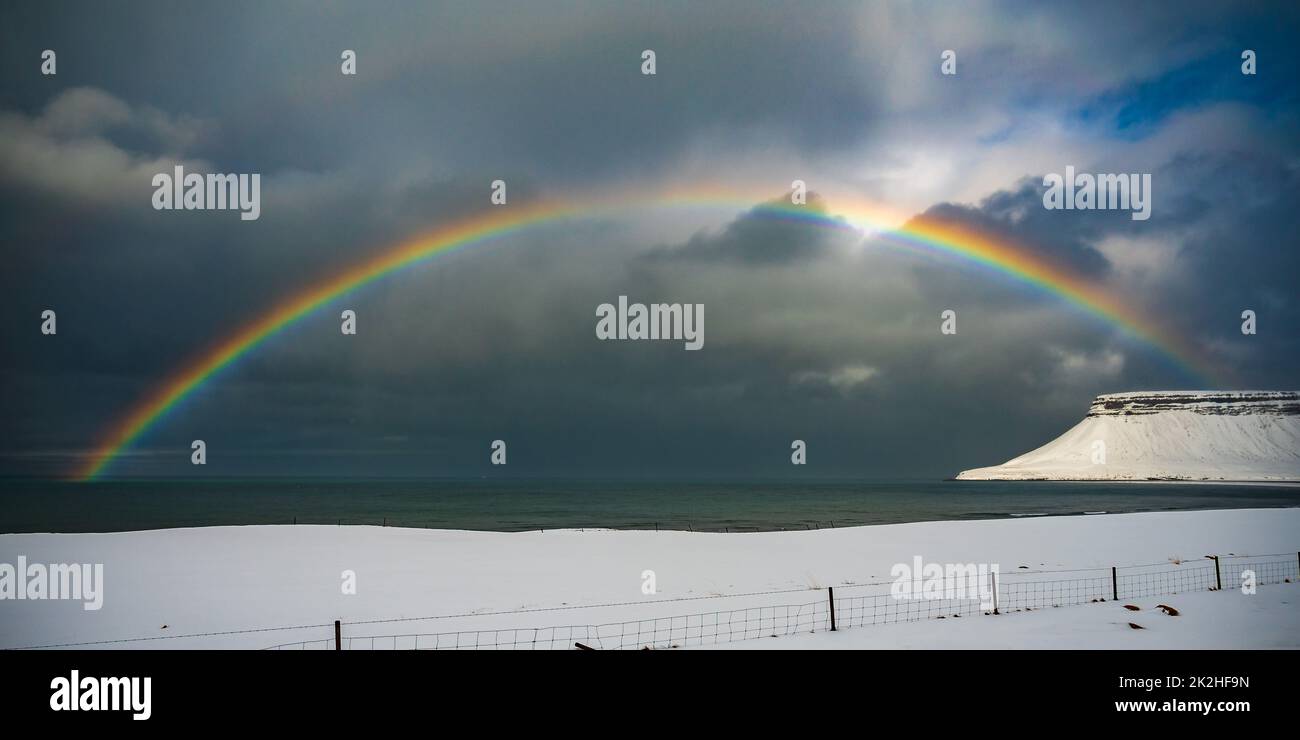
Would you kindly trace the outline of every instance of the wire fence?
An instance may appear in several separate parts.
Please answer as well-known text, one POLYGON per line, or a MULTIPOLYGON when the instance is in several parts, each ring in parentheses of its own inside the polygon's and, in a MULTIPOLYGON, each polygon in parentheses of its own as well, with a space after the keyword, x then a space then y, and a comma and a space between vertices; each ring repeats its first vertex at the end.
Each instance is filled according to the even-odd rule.
MULTIPOLYGON (((1295 555, 1207 556, 1203 559, 1091 569, 997 573, 968 564, 935 580, 927 578, 920 590, 900 595, 898 582, 845 584, 824 590, 827 595, 797 603, 763 604, 722 610, 583 625, 392 634, 344 634, 344 627, 368 630, 384 624, 442 619, 460 615, 344 623, 334 622, 334 637, 275 645, 270 650, 350 649, 519 650, 574 649, 658 649, 715 645, 747 640, 923 620, 957 618, 1194 592, 1242 588, 1250 579, 1250 586, 1300 582, 1300 552, 1295 555)), ((822 591, 812 589, 642 602, 565 607, 584 610, 709 599, 737 599, 822 591)))

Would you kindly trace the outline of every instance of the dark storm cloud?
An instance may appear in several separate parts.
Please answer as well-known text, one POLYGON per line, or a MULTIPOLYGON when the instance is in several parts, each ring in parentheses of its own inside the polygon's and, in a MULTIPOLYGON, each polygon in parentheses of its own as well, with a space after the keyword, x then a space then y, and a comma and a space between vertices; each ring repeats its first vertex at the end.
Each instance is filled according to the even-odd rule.
POLYGON ((1242 151, 1231 157, 1181 157, 1168 164, 1165 174, 1175 182, 1195 184, 1175 192, 1167 206, 1184 234, 1178 254, 1179 268, 1189 277, 1172 285, 1163 299, 1191 322, 1199 325, 1203 335, 1219 344, 1238 362, 1249 367, 1254 382, 1281 387, 1296 387, 1300 380, 1300 297, 1296 277, 1300 272, 1295 203, 1300 202, 1300 170, 1296 167, 1295 153, 1285 159, 1242 151), (1240 331, 1242 310, 1255 311, 1260 328, 1258 335, 1244 337, 1240 331))
MULTIPOLYGON (((651 259, 700 261, 713 262, 724 261, 755 264, 781 264, 805 262, 823 256, 836 236, 823 225, 810 223, 789 210, 792 197, 788 194, 760 205, 730 223, 719 233, 698 233, 682 245, 657 249, 646 256, 651 259)), ((804 207, 809 213, 824 217, 827 213, 824 202, 815 194, 809 193, 804 207)))
MULTIPOLYGON (((955 136, 974 158, 993 145, 1033 161, 1035 123, 1140 115, 1149 89, 1153 125, 1078 133, 1101 160, 1121 142, 1145 145, 1113 155, 1116 172, 1147 156, 1157 184, 1154 218, 1139 224, 1122 213, 1044 211, 1039 164, 1024 165, 968 202, 942 195, 913 210, 1001 235, 1109 287, 1236 361, 1243 385, 1293 386, 1300 355, 1296 297, 1294 105, 1209 92, 1182 106, 1169 71, 1216 57, 1267 20, 1203 5, 1182 11, 1126 4, 1124 25, 1090 9, 1019 5, 752 4, 356 4, 326 14, 315 4, 192 6, 144 3, 6 8, 0 48, 0 289, 3 294, 0 472, 59 472, 133 402, 203 349, 288 296, 417 232, 488 208, 488 182, 508 179, 511 205, 577 187, 593 191, 654 180, 684 161, 707 173, 753 165, 779 198, 789 162, 842 168, 849 183, 872 182, 911 153, 950 152, 955 136), (263 216, 253 223, 219 212, 156 212, 149 207, 149 176, 179 163, 203 171, 263 173, 263 216), (1193 116, 1226 97, 1247 110, 1227 128, 1193 116), (959 80, 938 77, 937 49, 961 47, 959 80), (1245 339, 1236 329, 1241 308, 1260 311, 1261 335, 1245 339), (59 309, 58 337, 41 337, 36 319, 47 306, 59 309), (59 49, 58 77, 34 74, 42 48, 59 49), (341 48, 358 50, 359 77, 343 79, 337 67, 341 48), (657 50, 659 74, 640 76, 640 51, 657 50), (1162 143, 1159 132, 1186 125, 1185 139, 1162 143), (987 118, 997 124, 997 137, 969 134, 987 118)), ((148 434, 119 472, 190 475, 188 441, 206 438, 213 463, 202 473, 483 474, 491 439, 508 439, 512 473, 787 475, 790 439, 808 440, 816 474, 945 474, 1007 458, 1065 430, 1095 393, 1184 383, 1154 350, 1050 296, 961 262, 916 255, 888 241, 778 217, 759 202, 678 239, 639 223, 571 223, 527 231, 410 269, 346 297, 281 333, 198 392, 148 434), (598 342, 594 308, 623 294, 635 301, 705 304, 705 350, 687 353, 678 342, 598 342), (359 312, 360 334, 343 338, 337 320, 342 307, 359 312), (958 310, 959 334, 939 334, 939 313, 958 310)))
POLYGON ((1015 189, 999 191, 989 196, 976 206, 942 203, 929 208, 920 218, 945 223, 957 223, 973 228, 995 239, 1013 236, 1017 244, 1030 245, 1034 254, 1082 275, 1095 279, 1103 278, 1109 268, 1108 260, 1092 245, 1110 228, 1124 228, 1130 214, 1120 211, 1092 211, 1070 212, 1044 209, 1042 177, 1024 179, 1015 189))
POLYGON ((869 69, 846 64, 854 44, 853 29, 842 25, 844 6, 792 7, 763 3, 639 5, 523 2, 477 6, 419 3, 342 5, 324 13, 313 3, 235 6, 235 10, 185 9, 164 2, 16 9, 4 58, 11 81, 8 106, 33 112, 65 78, 112 91, 126 100, 174 103, 194 115, 221 120, 223 131, 197 153, 237 169, 332 168, 360 159, 399 170, 414 159, 446 166, 491 168, 504 176, 528 174, 520 168, 542 170, 555 180, 569 180, 670 159, 702 132, 772 132, 792 146, 823 151, 850 145, 868 134, 878 105, 872 94, 869 69), (20 71, 46 47, 62 52, 60 80, 35 80, 20 71), (357 50, 359 75, 341 84, 338 63, 342 48, 357 50), (659 71, 652 78, 639 73, 644 48, 658 53, 659 71))

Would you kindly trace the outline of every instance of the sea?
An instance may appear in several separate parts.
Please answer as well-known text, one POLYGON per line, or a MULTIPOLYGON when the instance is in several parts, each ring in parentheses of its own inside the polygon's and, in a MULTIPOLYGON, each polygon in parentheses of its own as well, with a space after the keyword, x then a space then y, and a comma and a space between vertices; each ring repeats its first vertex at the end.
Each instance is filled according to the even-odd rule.
POLYGON ((556 479, 264 479, 110 480, 89 483, 0 477, 0 533, 45 532, 112 532, 166 528, 236 525, 371 525, 469 530, 512 531, 569 528, 657 529, 733 532, 829 528, 871 524, 1185 510, 1300 507, 1300 487, 1281 485, 1236 485, 1153 482, 1091 482, 911 480, 728 481, 556 479))

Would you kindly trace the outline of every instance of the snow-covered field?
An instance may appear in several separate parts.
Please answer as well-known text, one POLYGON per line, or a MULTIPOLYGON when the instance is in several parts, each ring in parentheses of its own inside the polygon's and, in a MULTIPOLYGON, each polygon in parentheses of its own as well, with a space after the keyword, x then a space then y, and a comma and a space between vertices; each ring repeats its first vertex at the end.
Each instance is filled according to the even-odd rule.
MULTIPOLYGON (((775 590, 836 588, 837 598, 849 583, 889 583, 895 563, 997 563, 1005 579, 1034 577, 1033 571, 1101 568, 1139 563, 1204 562, 1203 555, 1294 554, 1300 547, 1300 509, 1255 509, 920 523, 806 531, 732 534, 603 530, 500 533, 351 526, 275 526, 219 527, 102 534, 21 534, 0 536, 0 563, 103 563, 103 609, 86 612, 79 601, 0 601, 0 648, 309 625, 303 628, 109 644, 104 647, 263 647, 296 641, 332 639, 334 619, 343 619, 345 636, 438 633, 460 630, 606 624, 623 620, 718 611, 753 605, 813 602, 826 598, 824 590, 754 596, 704 598, 775 590), (360 620, 469 615, 357 626, 360 620), (642 593, 647 571, 653 571, 657 594, 642 593), (355 574, 356 594, 342 593, 349 571, 355 574), (487 614, 527 609, 526 613, 487 614)), ((1246 596, 1230 581, 1223 591, 1120 600, 1142 608, 1132 613, 1111 602, 985 616, 859 627, 836 632, 750 640, 731 647, 1300 647, 1300 586, 1289 584, 1260 586, 1258 595, 1246 596), (1183 615, 1170 618, 1151 610, 1159 602, 1177 607, 1183 615)))

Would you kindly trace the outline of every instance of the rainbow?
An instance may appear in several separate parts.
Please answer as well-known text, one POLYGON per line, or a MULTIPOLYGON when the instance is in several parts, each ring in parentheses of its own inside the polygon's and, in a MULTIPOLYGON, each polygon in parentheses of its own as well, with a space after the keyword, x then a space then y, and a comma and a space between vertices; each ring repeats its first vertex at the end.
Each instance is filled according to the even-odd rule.
POLYGON ((439 227, 382 251, 376 256, 332 276, 286 299, 200 354, 140 400, 110 428, 72 477, 83 481, 99 478, 116 458, 191 393, 277 333, 339 297, 407 267, 454 250, 501 238, 545 224, 659 207, 727 208, 799 220, 831 228, 873 231, 898 245, 940 255, 957 257, 1058 296, 1162 351, 1174 364, 1196 379, 1206 374, 1193 347, 1102 288, 1038 256, 1025 247, 953 223, 923 218, 910 218, 873 204, 859 204, 832 215, 820 208, 755 197, 739 198, 734 190, 707 188, 648 197, 636 194, 502 206, 439 227))

